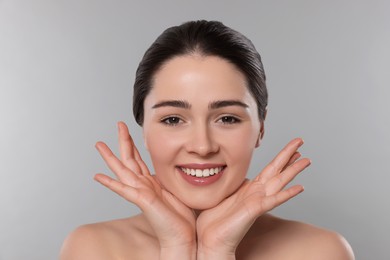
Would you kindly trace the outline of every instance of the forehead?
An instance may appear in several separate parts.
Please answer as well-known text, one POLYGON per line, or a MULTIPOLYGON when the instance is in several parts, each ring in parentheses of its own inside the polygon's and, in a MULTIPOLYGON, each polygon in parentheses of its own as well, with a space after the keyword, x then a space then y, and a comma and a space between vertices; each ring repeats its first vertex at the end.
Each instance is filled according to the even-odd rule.
POLYGON ((245 76, 242 72, 237 69, 235 65, 222 58, 214 56, 188 55, 173 58, 167 62, 158 70, 153 79, 152 88, 148 96, 164 99, 169 98, 169 99, 176 98, 187 99, 192 97, 199 96, 221 99, 228 98, 243 99, 248 97, 249 93, 245 76))

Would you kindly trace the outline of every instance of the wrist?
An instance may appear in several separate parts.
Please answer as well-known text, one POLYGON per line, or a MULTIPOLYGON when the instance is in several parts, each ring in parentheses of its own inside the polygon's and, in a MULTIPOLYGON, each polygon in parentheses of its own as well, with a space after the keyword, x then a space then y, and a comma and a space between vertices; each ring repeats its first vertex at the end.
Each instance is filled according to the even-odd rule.
POLYGON ((235 250, 219 250, 215 248, 210 248, 200 245, 198 245, 197 254, 197 260, 212 260, 217 259, 230 260, 234 260, 236 259, 235 254, 235 250))
POLYGON ((182 245, 166 247, 161 247, 160 250, 160 260, 167 260, 178 259, 189 260, 193 260, 197 259, 196 254, 196 245, 188 244, 184 245, 182 245))

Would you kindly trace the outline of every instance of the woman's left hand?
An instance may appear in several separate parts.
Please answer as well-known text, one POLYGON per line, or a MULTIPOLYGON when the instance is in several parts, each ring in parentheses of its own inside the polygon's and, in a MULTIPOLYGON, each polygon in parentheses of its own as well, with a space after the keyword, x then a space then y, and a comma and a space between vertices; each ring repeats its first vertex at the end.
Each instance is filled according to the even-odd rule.
POLYGON ((240 242, 254 222, 258 217, 269 211, 297 195, 304 190, 302 185, 296 185, 284 190, 284 187, 290 182, 311 163, 309 159, 305 158, 298 160, 300 156, 298 149, 303 143, 302 139, 298 138, 291 141, 253 181, 245 180, 236 192, 215 207, 204 211, 197 217, 198 255, 198 259, 204 259, 208 258, 219 259, 235 259, 235 251, 240 242))

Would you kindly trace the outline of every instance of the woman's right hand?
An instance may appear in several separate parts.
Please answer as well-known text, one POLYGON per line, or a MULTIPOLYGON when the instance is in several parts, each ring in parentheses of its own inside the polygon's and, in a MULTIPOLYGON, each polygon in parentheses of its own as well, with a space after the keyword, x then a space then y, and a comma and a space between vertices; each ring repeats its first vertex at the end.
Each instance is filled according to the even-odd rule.
POLYGON ((141 158, 139 153, 130 135, 127 127, 125 123, 119 121, 118 125, 120 152, 121 159, 117 158, 106 144, 102 142, 97 142, 96 147, 100 154, 108 166, 116 176, 117 180, 103 174, 95 174, 95 180, 99 182, 125 199, 135 204, 141 209, 157 236, 162 251, 171 252, 179 250, 196 250, 195 216, 193 210, 186 206, 170 193, 163 188, 154 176, 151 175, 146 165, 141 158))

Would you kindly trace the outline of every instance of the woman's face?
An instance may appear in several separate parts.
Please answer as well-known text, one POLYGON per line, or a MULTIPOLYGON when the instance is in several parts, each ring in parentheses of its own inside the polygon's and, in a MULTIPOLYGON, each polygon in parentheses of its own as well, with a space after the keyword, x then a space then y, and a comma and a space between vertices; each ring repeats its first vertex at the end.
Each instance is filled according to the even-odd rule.
POLYGON ((254 148, 259 145, 262 128, 258 115, 256 103, 246 86, 245 76, 230 63, 221 58, 213 56, 187 55, 176 57, 170 60, 155 74, 152 89, 146 98, 144 104, 144 119, 143 130, 146 147, 150 153, 157 178, 164 187, 189 207, 202 210, 213 207, 230 195, 242 184, 245 179, 254 148))

